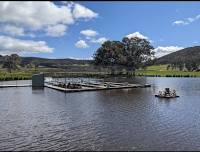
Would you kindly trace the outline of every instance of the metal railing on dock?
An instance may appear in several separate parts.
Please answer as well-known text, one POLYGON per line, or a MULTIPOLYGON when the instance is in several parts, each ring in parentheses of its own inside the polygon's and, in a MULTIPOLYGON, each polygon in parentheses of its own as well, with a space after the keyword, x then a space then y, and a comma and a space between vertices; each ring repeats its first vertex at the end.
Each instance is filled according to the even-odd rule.
POLYGON ((145 85, 137 84, 131 84, 127 82, 122 83, 112 82, 104 82, 104 80, 100 79, 81 78, 46 78, 45 81, 45 85, 46 87, 54 89, 59 91, 70 92, 90 91, 104 90, 117 89, 122 89, 139 88, 143 88, 150 87, 150 85, 146 84, 145 85), (77 84, 82 87, 79 88, 68 88, 67 85, 68 83, 73 84, 77 84))
POLYGON ((0 81, 0 88, 15 87, 28 87, 32 86, 32 84, 30 80, 17 80, 13 81, 0 81))

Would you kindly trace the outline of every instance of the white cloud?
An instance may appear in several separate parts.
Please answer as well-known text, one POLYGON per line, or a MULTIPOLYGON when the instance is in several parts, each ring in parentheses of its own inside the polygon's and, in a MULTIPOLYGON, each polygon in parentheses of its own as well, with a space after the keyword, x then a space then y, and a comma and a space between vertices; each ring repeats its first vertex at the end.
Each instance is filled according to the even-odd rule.
POLYGON ((82 58, 74 57, 68 57, 69 59, 82 60, 93 60, 93 57, 82 58))
POLYGON ((154 49, 155 55, 155 56, 159 58, 160 57, 168 54, 171 53, 175 52, 179 50, 184 49, 183 47, 173 46, 168 46, 164 47, 162 46, 158 46, 158 47, 154 49))
POLYGON ((186 21, 180 20, 173 22, 173 25, 185 25, 190 24, 186 21))
POLYGON ((80 33, 88 38, 89 37, 93 37, 99 34, 97 33, 99 32, 89 29, 85 30, 82 30, 80 33))
POLYGON ((82 18, 86 19, 90 19, 94 18, 98 16, 98 14, 87 8, 79 4, 75 4, 74 6, 73 13, 74 18, 77 19, 82 18))
POLYGON ((191 23, 200 19, 200 14, 194 17, 190 17, 182 20, 178 20, 173 22, 172 25, 186 25, 191 24, 191 23))
POLYGON ((102 44, 109 39, 106 38, 104 37, 100 37, 102 38, 94 39, 90 42, 102 44))
POLYGON ((58 6, 56 5, 52 2, 35 2, 31 1, 25 2, 15 2, 17 1, 11 2, 1 2, 0 5, 0 22, 7 23, 13 23, 29 27, 36 29, 40 29, 46 26, 59 24, 61 23, 66 24, 70 24, 74 23, 74 20, 71 11, 68 7, 64 6, 58 6))
POLYGON ((128 34, 126 37, 130 39, 131 38, 137 37, 141 39, 145 39, 148 40, 149 38, 148 37, 143 35, 139 32, 135 32, 131 34, 128 34))
POLYGON ((88 48, 89 47, 87 43, 83 40, 80 40, 76 42, 75 45, 77 48, 88 48))
POLYGON ((24 36, 24 29, 23 28, 11 25, 4 25, 6 26, 2 27, 0 31, 7 34, 14 36, 24 36))
POLYGON ((65 35, 67 27, 66 26, 62 24, 60 24, 53 26, 49 26, 47 29, 47 35, 54 37, 57 37, 65 35))
POLYGON ((0 3, 0 25, 4 26, 5 25, 10 25, 14 26, 19 29, 17 29, 7 30, 7 34, 9 34, 13 36, 22 36, 24 31, 30 31, 28 35, 24 34, 27 36, 31 36, 30 32, 34 33, 38 31, 41 32, 47 32, 46 34, 50 36, 61 36, 65 34, 65 31, 69 25, 74 24, 77 20, 81 18, 89 20, 95 17, 97 17, 97 13, 96 13, 89 9, 79 4, 73 2, 69 2, 65 4, 59 5, 54 4, 54 2, 42 1, 43 2, 31 1, 18 2, 16 1, 4 1, 0 3), (62 27, 59 31, 58 27, 62 27), (48 28, 50 30, 45 30, 48 28), (23 31, 19 31, 19 30, 23 30, 23 31))
POLYGON ((62 4, 68 4, 70 2, 66 1, 61 1, 62 4))
POLYGON ((73 1, 61 1, 62 4, 65 5, 70 8, 73 8, 75 4, 73 1))
POLYGON ((23 40, 18 39, 9 37, 7 36, 0 36, 0 54, 4 54, 2 55, 16 53, 20 54, 33 53, 51 53, 53 52, 53 48, 51 48, 48 46, 47 46, 46 42, 42 41, 23 40))
MULTIPOLYGON (((95 43, 102 44, 106 41, 109 40, 105 37, 101 37, 97 38, 96 36, 100 34, 97 32, 97 31, 89 29, 84 30, 80 31, 80 35, 81 34, 85 36, 85 39, 88 43, 95 43)), ((82 44, 83 43, 82 41, 84 40, 81 40, 82 44)), ((84 42, 87 43, 85 41, 84 42)))

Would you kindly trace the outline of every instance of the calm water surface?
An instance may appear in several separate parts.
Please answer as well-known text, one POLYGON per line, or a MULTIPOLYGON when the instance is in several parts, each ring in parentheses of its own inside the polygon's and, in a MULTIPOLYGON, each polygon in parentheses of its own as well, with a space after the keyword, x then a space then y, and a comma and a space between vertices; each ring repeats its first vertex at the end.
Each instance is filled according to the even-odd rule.
MULTIPOLYGON (((91 92, 65 93, 46 88, 43 90, 34 90, 30 87, 18 88, 0 88, 0 150, 200 150, 200 78, 136 78, 134 79, 113 79, 116 81, 125 81, 147 83, 152 84, 151 88, 98 91, 91 92), (154 97, 154 94, 166 87, 174 88, 181 97, 176 99, 159 99, 154 97)), ((18 83, 27 83, 25 82, 19 81, 18 83)))

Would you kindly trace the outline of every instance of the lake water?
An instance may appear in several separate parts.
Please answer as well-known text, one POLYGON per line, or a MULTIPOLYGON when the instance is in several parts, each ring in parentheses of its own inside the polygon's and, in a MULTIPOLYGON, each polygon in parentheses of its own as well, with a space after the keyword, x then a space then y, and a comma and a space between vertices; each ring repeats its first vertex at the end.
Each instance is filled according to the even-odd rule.
MULTIPOLYGON (((151 84, 152 88, 143 88, 116 90, 109 90, 89 92, 65 93, 47 88, 43 90, 34 90, 30 87, 18 88, 0 88, 0 150, 92 150, 200 150, 200 78, 160 78, 162 77, 152 78, 148 78, 122 79, 113 79, 116 81, 125 81, 147 83, 151 84), (172 99, 163 99, 155 98, 154 95, 161 89, 166 87, 175 88, 180 98, 172 99)), ((30 81, 20 81, 16 83, 30 83, 30 81)), ((6 82, 0 82, 5 84, 6 82)))

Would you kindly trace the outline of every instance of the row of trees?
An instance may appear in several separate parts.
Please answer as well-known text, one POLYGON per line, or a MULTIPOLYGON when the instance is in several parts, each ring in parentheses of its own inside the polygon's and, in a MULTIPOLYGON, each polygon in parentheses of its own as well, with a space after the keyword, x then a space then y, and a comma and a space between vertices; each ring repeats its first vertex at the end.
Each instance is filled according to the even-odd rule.
MULTIPOLYGON (((120 66, 127 69, 129 71, 134 71, 145 64, 148 61, 150 61, 154 54, 153 50, 154 48, 153 47, 148 40, 144 39, 141 39, 137 37, 129 38, 125 37, 120 41, 108 41, 104 42, 100 48, 98 49, 94 55, 94 64, 97 65, 111 67, 111 69, 116 66, 120 66)), ((7 68, 9 72, 13 72, 11 71, 14 70, 18 69, 21 62, 21 58, 16 54, 13 54, 9 56, 4 56, 3 67, 3 68, 7 68)))
POLYGON ((171 67, 172 71, 174 69, 179 69, 181 71, 185 70, 190 71, 195 71, 199 70, 199 66, 196 62, 190 61, 186 62, 175 62, 171 64, 170 63, 167 67, 167 69, 168 71, 171 67))
POLYGON ((34 61, 30 63, 26 64, 23 63, 21 57, 19 55, 15 54, 10 54, 12 55, 0 56, 2 65, 2 68, 8 69, 6 70, 11 73, 12 71, 20 69, 20 67, 33 68, 36 70, 37 67, 38 69, 39 64, 38 62, 34 62, 34 61))
POLYGON ((129 38, 125 37, 120 41, 107 41, 103 43, 101 47, 97 49, 96 53, 94 55, 94 63, 95 65, 108 66, 112 66, 110 67, 117 66, 122 66, 129 70, 134 71, 145 64, 145 62, 150 61, 154 55, 153 49, 155 49, 153 47, 148 40, 144 39, 141 39, 137 37, 129 38))
POLYGON ((11 74, 12 70, 14 70, 18 69, 21 62, 21 58, 16 54, 11 54, 10 56, 6 55, 7 56, 4 56, 3 62, 3 66, 2 67, 7 69, 11 74))
MULTIPOLYGON (((154 56, 153 47, 148 40, 144 39, 141 39, 137 37, 129 38, 125 37, 120 41, 107 41, 103 43, 101 47, 97 49, 96 53, 94 55, 94 64, 99 65, 105 67, 103 66, 111 67, 111 69, 115 66, 122 66, 128 70, 135 71, 135 69, 137 69, 141 67, 144 68, 144 67, 149 65, 153 65, 156 60, 151 60, 154 56)), ((175 69, 191 71, 195 71, 199 70, 199 64, 196 62, 191 58, 192 59, 187 59, 186 61, 180 60, 173 61, 170 65, 168 65, 167 69, 175 69)))
MULTIPOLYGON (((147 39, 141 39, 137 37, 129 38, 125 37, 120 41, 107 41, 102 44, 100 48, 98 48, 93 57, 94 57, 93 63, 96 65, 100 65, 102 67, 110 67, 111 69, 116 67, 122 67, 128 70, 129 71, 134 71, 139 68, 141 67, 143 68, 149 64, 153 64, 156 60, 152 60, 154 56, 153 48, 154 50, 154 48, 147 39)), ((21 58, 16 54, 11 54, 9 57, 8 55, 3 57, 3 68, 7 68, 10 73, 13 70, 19 69, 19 68, 21 64, 21 58)), ((194 71, 198 70, 198 66, 200 66, 195 62, 190 60, 187 62, 175 61, 166 68, 169 69, 177 69, 182 70, 186 69, 189 71, 194 71)), ((35 68, 40 64, 37 62, 31 62, 30 64, 26 64, 26 67, 32 68, 35 67, 35 68)))

